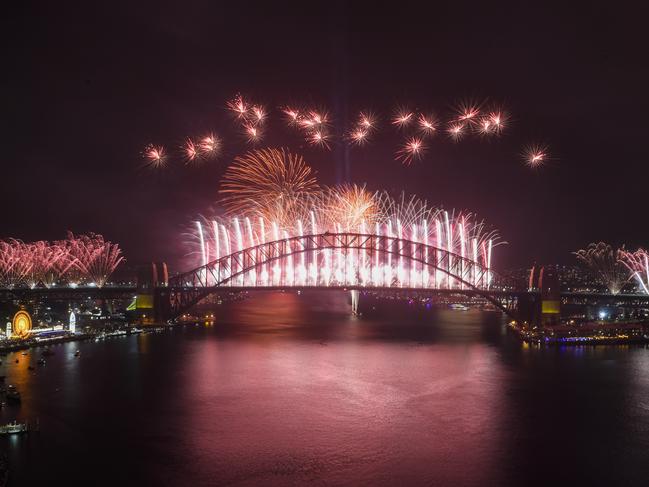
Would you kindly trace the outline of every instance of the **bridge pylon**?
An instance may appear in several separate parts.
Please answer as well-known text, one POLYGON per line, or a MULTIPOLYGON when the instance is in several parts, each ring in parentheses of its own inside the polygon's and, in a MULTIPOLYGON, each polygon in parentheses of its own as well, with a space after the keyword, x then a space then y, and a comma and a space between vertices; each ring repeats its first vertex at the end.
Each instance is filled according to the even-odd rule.
POLYGON ((171 316, 168 283, 168 272, 166 263, 162 262, 157 263, 153 262, 139 268, 137 273, 136 294, 134 311, 135 319, 144 324, 164 323, 171 316))

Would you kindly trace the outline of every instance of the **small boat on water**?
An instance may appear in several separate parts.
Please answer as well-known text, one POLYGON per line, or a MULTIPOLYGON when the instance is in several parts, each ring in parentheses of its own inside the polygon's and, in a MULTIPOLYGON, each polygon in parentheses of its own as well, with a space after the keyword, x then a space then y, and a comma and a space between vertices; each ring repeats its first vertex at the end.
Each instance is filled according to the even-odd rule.
POLYGON ((24 351, 20 354, 24 356, 28 355, 28 352, 27 351, 24 351))
POLYGON ((453 310, 465 311, 469 309, 466 305, 460 304, 451 304, 450 307, 453 310))
POLYGON ((75 357, 79 357, 80 355, 80 350, 77 350, 74 354, 75 357))
POLYGON ((14 420, 14 421, 0 426, 0 435, 5 435, 20 434, 29 432, 29 428, 27 423, 19 423, 14 420))

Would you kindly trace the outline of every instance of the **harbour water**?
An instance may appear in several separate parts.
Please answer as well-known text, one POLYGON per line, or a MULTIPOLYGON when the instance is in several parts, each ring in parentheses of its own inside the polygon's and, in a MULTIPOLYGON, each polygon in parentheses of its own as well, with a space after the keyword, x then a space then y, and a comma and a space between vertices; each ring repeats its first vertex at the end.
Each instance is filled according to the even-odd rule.
POLYGON ((0 373, 22 393, 21 405, 6 405, 0 412, 2 422, 39 419, 40 433, 0 438, 0 450, 8 455, 11 485, 161 485, 165 486, 252 485, 464 485, 647 485, 649 474, 649 349, 643 346, 572 346, 537 349, 523 344, 507 332, 499 312, 435 310, 404 316, 362 318, 351 316, 346 295, 334 292, 304 295, 270 293, 215 309, 215 323, 181 326, 162 332, 53 346, 45 365, 38 365, 40 349, 8 354, 0 367, 0 373))

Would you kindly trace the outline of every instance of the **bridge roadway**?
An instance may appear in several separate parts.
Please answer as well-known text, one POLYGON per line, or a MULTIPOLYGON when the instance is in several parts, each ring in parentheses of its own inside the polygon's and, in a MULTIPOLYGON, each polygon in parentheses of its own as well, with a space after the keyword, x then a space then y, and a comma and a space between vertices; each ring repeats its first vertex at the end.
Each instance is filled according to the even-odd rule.
MULTIPOLYGON (((102 288, 91 287, 13 288, 0 288, 0 301, 25 300, 40 297, 45 297, 56 300, 75 299, 109 299, 125 299, 135 297, 137 290, 136 286, 106 286, 102 288)), ((474 295, 481 294, 475 289, 438 289, 415 287, 382 287, 353 285, 319 286, 298 285, 294 286, 286 285, 280 286, 224 286, 220 288, 212 288, 213 293, 221 290, 225 292, 284 291, 288 290, 297 291, 347 291, 356 290, 360 291, 412 293, 416 295, 451 295, 455 294, 474 295)), ((649 294, 621 294, 613 295, 608 293, 582 292, 565 291, 560 294, 563 304, 611 304, 649 306, 649 294)), ((506 290, 492 289, 487 292, 495 298, 515 298, 532 295, 536 296, 540 295, 539 291, 518 290, 510 289, 506 290)), ((187 286, 181 289, 189 289, 187 286)))

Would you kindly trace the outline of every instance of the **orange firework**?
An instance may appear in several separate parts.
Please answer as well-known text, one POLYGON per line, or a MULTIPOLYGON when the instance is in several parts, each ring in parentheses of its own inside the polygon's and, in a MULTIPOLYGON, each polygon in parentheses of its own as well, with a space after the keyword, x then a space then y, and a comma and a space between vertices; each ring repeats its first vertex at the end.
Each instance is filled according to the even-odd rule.
POLYGON ((364 225, 366 229, 373 229, 375 224, 380 218, 381 213, 376 194, 369 191, 363 186, 359 186, 355 184, 343 184, 326 190, 322 196, 321 213, 327 220, 328 228, 334 229, 339 224, 346 231, 360 231, 364 225))
POLYGON ((248 152, 243 155, 236 157, 223 176, 219 192, 223 203, 230 213, 245 216, 262 216, 268 220, 283 223, 295 210, 301 199, 318 191, 318 186, 312 170, 301 156, 290 153, 287 149, 261 149, 248 152))

